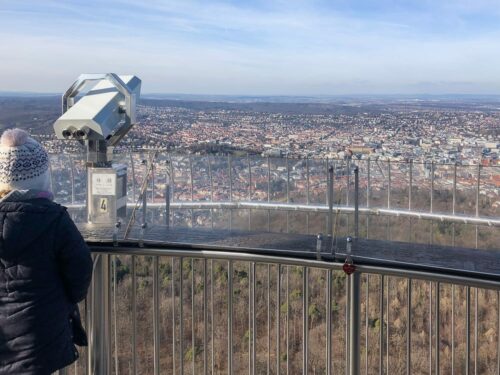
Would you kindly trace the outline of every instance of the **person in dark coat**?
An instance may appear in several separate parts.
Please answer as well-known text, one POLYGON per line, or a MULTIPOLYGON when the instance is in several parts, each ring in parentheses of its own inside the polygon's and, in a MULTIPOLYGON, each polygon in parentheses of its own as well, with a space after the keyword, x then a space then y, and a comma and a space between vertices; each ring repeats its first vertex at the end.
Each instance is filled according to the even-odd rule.
POLYGON ((92 261, 89 250, 65 208, 53 202, 50 190, 50 176, 48 155, 41 145, 22 130, 14 129, 5 131, 0 140, 0 375, 48 375, 74 362, 79 357, 73 339, 75 327, 81 327, 79 315, 75 313, 76 304, 85 298, 92 274, 92 261))

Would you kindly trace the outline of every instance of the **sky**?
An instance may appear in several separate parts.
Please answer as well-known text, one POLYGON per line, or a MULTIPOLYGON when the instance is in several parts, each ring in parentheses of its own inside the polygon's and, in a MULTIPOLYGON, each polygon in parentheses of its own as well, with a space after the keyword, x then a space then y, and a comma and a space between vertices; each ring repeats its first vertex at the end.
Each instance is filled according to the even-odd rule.
POLYGON ((372 94, 500 94, 500 0, 213 0, 0 0, 0 91, 63 92, 82 73, 105 73, 134 74, 142 78, 142 93, 224 94, 229 95, 337 95, 372 94))

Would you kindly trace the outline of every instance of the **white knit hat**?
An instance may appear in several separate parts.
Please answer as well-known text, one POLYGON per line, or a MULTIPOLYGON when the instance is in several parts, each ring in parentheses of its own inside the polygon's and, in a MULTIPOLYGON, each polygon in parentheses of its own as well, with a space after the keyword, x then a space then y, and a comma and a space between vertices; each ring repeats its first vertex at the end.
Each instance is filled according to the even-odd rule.
POLYGON ((51 186, 50 183, 49 158, 47 153, 41 144, 31 138, 27 132, 21 129, 13 129, 4 131, 0 139, 0 190, 27 190, 32 189, 46 191, 50 191, 51 186))

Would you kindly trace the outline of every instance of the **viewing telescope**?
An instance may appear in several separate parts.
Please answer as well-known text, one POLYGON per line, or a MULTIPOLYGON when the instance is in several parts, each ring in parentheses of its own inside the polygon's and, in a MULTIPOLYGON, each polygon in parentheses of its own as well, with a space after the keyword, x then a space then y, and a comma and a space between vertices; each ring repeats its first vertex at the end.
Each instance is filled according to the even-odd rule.
POLYGON ((129 75, 119 76, 113 73, 104 74, 82 74, 65 93, 62 98, 62 115, 54 124, 54 130, 57 138, 63 140, 75 140, 87 146, 87 161, 95 165, 104 165, 112 161, 112 149, 127 133, 136 122, 136 104, 140 94, 141 80, 135 76, 129 75), (75 100, 89 83, 94 83, 93 87, 77 101, 75 100))
POLYGON ((88 180, 87 189, 87 205, 88 219, 89 223, 110 224, 115 224, 120 217, 125 218, 126 214, 127 173, 126 166, 121 164, 113 164, 113 149, 128 132, 136 122, 136 106, 140 93, 141 81, 138 77, 131 75, 125 75, 119 76, 113 73, 104 74, 82 74, 62 96, 62 115, 53 125, 56 137, 62 140, 75 140, 86 146, 87 176, 88 180), (81 93, 90 84, 94 85, 85 93, 81 93))

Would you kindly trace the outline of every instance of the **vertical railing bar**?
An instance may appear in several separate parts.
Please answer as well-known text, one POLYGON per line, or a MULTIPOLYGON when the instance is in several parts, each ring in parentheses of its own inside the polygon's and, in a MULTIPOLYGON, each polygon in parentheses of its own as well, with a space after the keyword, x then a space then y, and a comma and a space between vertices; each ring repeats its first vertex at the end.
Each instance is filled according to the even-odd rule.
POLYGON ((210 263, 210 273, 211 271, 210 280, 210 288, 211 298, 210 296, 211 304, 211 375, 215 374, 215 370, 214 372, 215 366, 214 343, 215 339, 214 332, 214 283, 214 277, 213 260, 211 260, 210 263))
POLYGON ((271 329, 270 324, 271 326, 271 318, 270 313, 271 315, 270 302, 270 264, 268 264, 267 267, 267 374, 269 375, 270 373, 271 351, 271 332, 270 334, 271 329))
POLYGON ((370 275, 366 273, 366 291, 365 312, 365 375, 368 375, 368 361, 369 355, 368 357, 369 347, 369 301, 370 275))
POLYGON ((256 272, 256 266, 254 262, 251 263, 252 285, 252 324, 252 375, 255 375, 256 371, 255 372, 256 362, 256 338, 257 334, 256 323, 256 272))
POLYGON ((155 199, 155 157, 153 157, 151 163, 152 163, 151 168, 151 172, 152 190, 152 198, 151 202, 154 203, 155 199))
POLYGON ((308 289, 308 273, 309 269, 305 266, 303 268, 303 375, 308 375, 308 333, 309 327, 308 306, 309 300, 308 289))
POLYGON ((466 364, 465 362, 466 370, 464 374, 469 375, 470 371, 470 286, 467 286, 466 289, 466 364))
POLYGON ((368 159, 367 162, 367 183, 366 202, 366 207, 370 207, 371 183, 371 159, 368 159))
MULTIPOLYGON (((270 159, 271 158, 267 157, 267 167, 268 165, 267 172, 267 180, 268 184, 267 189, 267 198, 268 204, 271 200, 271 170, 270 159)), ((270 217, 270 210, 267 210, 268 228, 268 232, 272 231, 271 230, 270 217)))
POLYGON ((455 286, 454 283, 451 287, 451 371, 452 375, 454 375, 455 351, 455 286))
MULTIPOLYGON (((288 205, 290 202, 290 172, 289 159, 287 154, 285 161, 286 161, 287 178, 286 195, 286 199, 288 205)), ((286 213, 286 223, 287 233, 291 232, 290 231, 289 221, 289 210, 287 210, 286 213)))
POLYGON ((408 206, 408 210, 411 211, 412 209, 413 188, 413 159, 411 159, 409 163, 409 187, 408 206))
POLYGON ((436 290, 435 305, 435 320, 436 324, 435 331, 435 375, 440 375, 440 284, 438 281, 435 285, 436 290))
POLYGON ((457 182, 457 164, 455 161, 453 171, 453 182, 452 201, 452 214, 455 215, 456 211, 456 202, 457 182))
POLYGON ((286 303, 287 307, 286 314, 286 364, 286 371, 287 375, 289 375, 289 331, 290 311, 290 299, 289 301, 290 288, 289 290, 290 282, 289 276, 290 270, 290 266, 287 265, 286 284, 286 303))
POLYGON ((326 340, 326 374, 331 375, 331 347, 332 325, 331 319, 332 305, 332 298, 331 294, 332 294, 331 288, 332 284, 332 269, 327 269, 327 279, 326 302, 326 316, 327 320, 326 325, 327 323, 326 340))
POLYGON ((227 294, 228 302, 228 374, 233 374, 233 261, 229 259, 228 264, 228 296, 227 294))
POLYGON ((433 368, 432 365, 432 337, 433 333, 432 324, 432 301, 433 297, 432 286, 432 281, 429 281, 429 375, 432 375, 433 368))
POLYGON ((327 203, 328 207, 327 224, 327 235, 331 237, 333 237, 333 200, 334 202, 333 193, 333 186, 334 170, 332 166, 329 166, 327 170, 327 203))
POLYGON ((387 286, 386 310, 387 323, 386 324, 386 364, 387 372, 389 372, 390 366, 390 299, 391 285, 390 280, 392 279, 388 276, 386 280, 387 286))
POLYGON ((500 289, 497 293, 497 375, 500 375, 500 289))
POLYGON ((154 342, 153 341, 154 349, 154 374, 159 375, 160 371, 160 336, 159 313, 159 260, 158 256, 154 256, 153 259, 153 320, 154 342))
POLYGON ((136 259, 135 255, 132 255, 131 258, 132 263, 131 267, 132 281, 132 351, 133 349, 132 358, 133 374, 135 375, 137 372, 137 344, 136 346, 137 341, 136 336, 137 338, 137 315, 136 292, 137 287, 136 272, 136 259))
POLYGON ((346 206, 349 206, 350 200, 349 201, 350 183, 350 177, 351 157, 348 157, 346 160, 346 171, 347 175, 346 184, 346 206))
MULTIPOLYGON (((232 202, 233 200, 233 196, 232 167, 232 161, 230 153, 228 156, 228 168, 229 188, 229 201, 232 202)), ((232 230, 232 224, 233 210, 229 208, 229 229, 232 230)))
POLYGON ((348 276, 349 282, 349 295, 348 299, 350 307, 349 310, 349 315, 347 319, 349 322, 349 375, 360 375, 360 304, 361 275, 359 272, 355 272, 348 276))
POLYGON ((407 309, 406 313, 407 317, 407 321, 406 344, 406 374, 411 375, 411 342, 412 320, 412 310, 411 306, 412 300, 412 279, 408 277, 407 282, 407 309))
POLYGON ((176 365, 175 361, 176 355, 176 338, 175 331, 176 327, 175 310, 175 286, 174 269, 175 271, 174 262, 174 258, 173 256, 171 260, 172 278, 171 290, 172 308, 172 369, 172 373, 175 374, 176 372, 176 365))
POLYGON ((355 187, 354 206, 355 210, 354 211, 354 228, 355 238, 358 239, 359 237, 359 169, 357 165, 354 170, 355 178, 355 187))
POLYGON ((129 154, 130 158, 130 163, 132 175, 132 185, 133 201, 136 202, 136 180, 134 164, 133 157, 132 153, 129 154))
POLYGON ((276 363, 277 367, 276 370, 276 374, 280 374, 280 355, 281 321, 281 314, 280 310, 281 298, 281 265, 277 263, 277 285, 276 308, 276 330, 277 328, 276 337, 276 363))
POLYGON ((476 198, 476 202, 475 213, 476 217, 479 217, 479 211, 480 193, 481 174, 481 163, 478 164, 477 179, 476 198))
POLYGON ((184 325, 183 304, 184 300, 183 293, 183 280, 184 276, 183 271, 183 265, 184 261, 183 257, 179 257, 180 265, 180 287, 179 298, 180 302, 179 313, 179 329, 180 351, 180 374, 183 375, 184 373, 184 325))
POLYGON ((252 177, 251 166, 250 157, 248 153, 247 154, 248 172, 249 179, 248 184, 248 200, 251 201, 252 199, 252 187, 251 189, 252 183, 252 177))
POLYGON ((383 362, 384 346, 383 344, 384 336, 384 290, 385 276, 382 274, 380 277, 380 290, 379 301, 380 319, 379 342, 379 374, 382 375, 384 374, 384 366, 383 362))
POLYGON ((430 212, 433 213, 434 211, 434 193, 435 175, 434 171, 435 167, 434 160, 432 160, 431 163, 431 183, 430 202, 430 212))
POLYGON ((191 333, 192 367, 192 374, 194 375, 195 373, 195 327, 194 329, 195 323, 195 316, 194 318, 195 312, 195 302, 194 304, 195 296, 195 281, 194 274, 195 268, 194 270, 195 265, 194 260, 195 259, 191 258, 191 333))
POLYGON ((351 308, 349 297, 350 299, 350 283, 351 281, 348 275, 345 280, 345 293, 346 297, 345 316, 345 348, 344 346, 346 362, 345 367, 345 374, 350 375, 350 354, 349 350, 350 344, 350 338, 349 331, 351 323, 349 319, 350 313, 350 306, 351 308))
MULTIPOLYGON (((194 186, 193 175, 192 158, 190 154, 188 160, 189 164, 190 182, 190 188, 191 202, 195 201, 194 200, 194 186)), ((191 227, 194 227, 194 209, 191 209, 191 227)))
POLYGON ((306 198, 307 205, 311 204, 310 203, 310 179, 309 162, 309 158, 306 158, 306 198))
POLYGON ((390 209, 391 205, 391 187, 392 183, 391 178, 391 163, 390 159, 387 160, 388 174, 388 182, 387 201, 387 208, 390 209))
POLYGON ((74 165, 74 161, 72 156, 70 155, 67 157, 69 158, 71 179, 71 203, 74 204, 75 202, 75 180, 74 165))
MULTIPOLYGON (((476 217, 479 217, 479 213, 480 195, 481 172, 481 160, 478 165, 477 178, 477 182, 476 203, 476 211, 475 213, 476 217)), ((477 250, 478 246, 478 231, 479 229, 477 224, 475 227, 475 247, 477 250)))
MULTIPOLYGON (((208 157, 208 169, 210 185, 210 202, 213 202, 214 195, 213 176, 211 162, 212 159, 209 155, 208 157)), ((210 209, 210 215, 211 227, 213 230, 214 226, 213 210, 213 208, 210 209)))
POLYGON ((118 256, 116 254, 113 258, 113 264, 112 262, 113 268, 113 308, 114 342, 115 369, 116 374, 118 374, 118 368, 119 364, 118 357, 118 345, 117 322, 117 309, 116 300, 117 278, 117 266, 116 261, 118 256))
POLYGON ((252 373, 252 336, 255 334, 252 327, 252 291, 251 291, 253 283, 252 275, 252 271, 251 262, 248 265, 248 333, 249 331, 248 340, 248 370, 249 375, 253 374, 252 373))
POLYGON ((203 261, 203 273, 204 277, 203 286, 203 311, 204 329, 203 346, 204 356, 203 371, 204 375, 207 375, 208 371, 208 353, 207 349, 208 345, 208 285, 207 262, 206 257, 203 261))
POLYGON ((478 287, 474 288, 474 295, 475 299, 474 304, 474 374, 477 375, 478 373, 478 333, 479 329, 478 320, 478 296, 479 298, 478 287))

